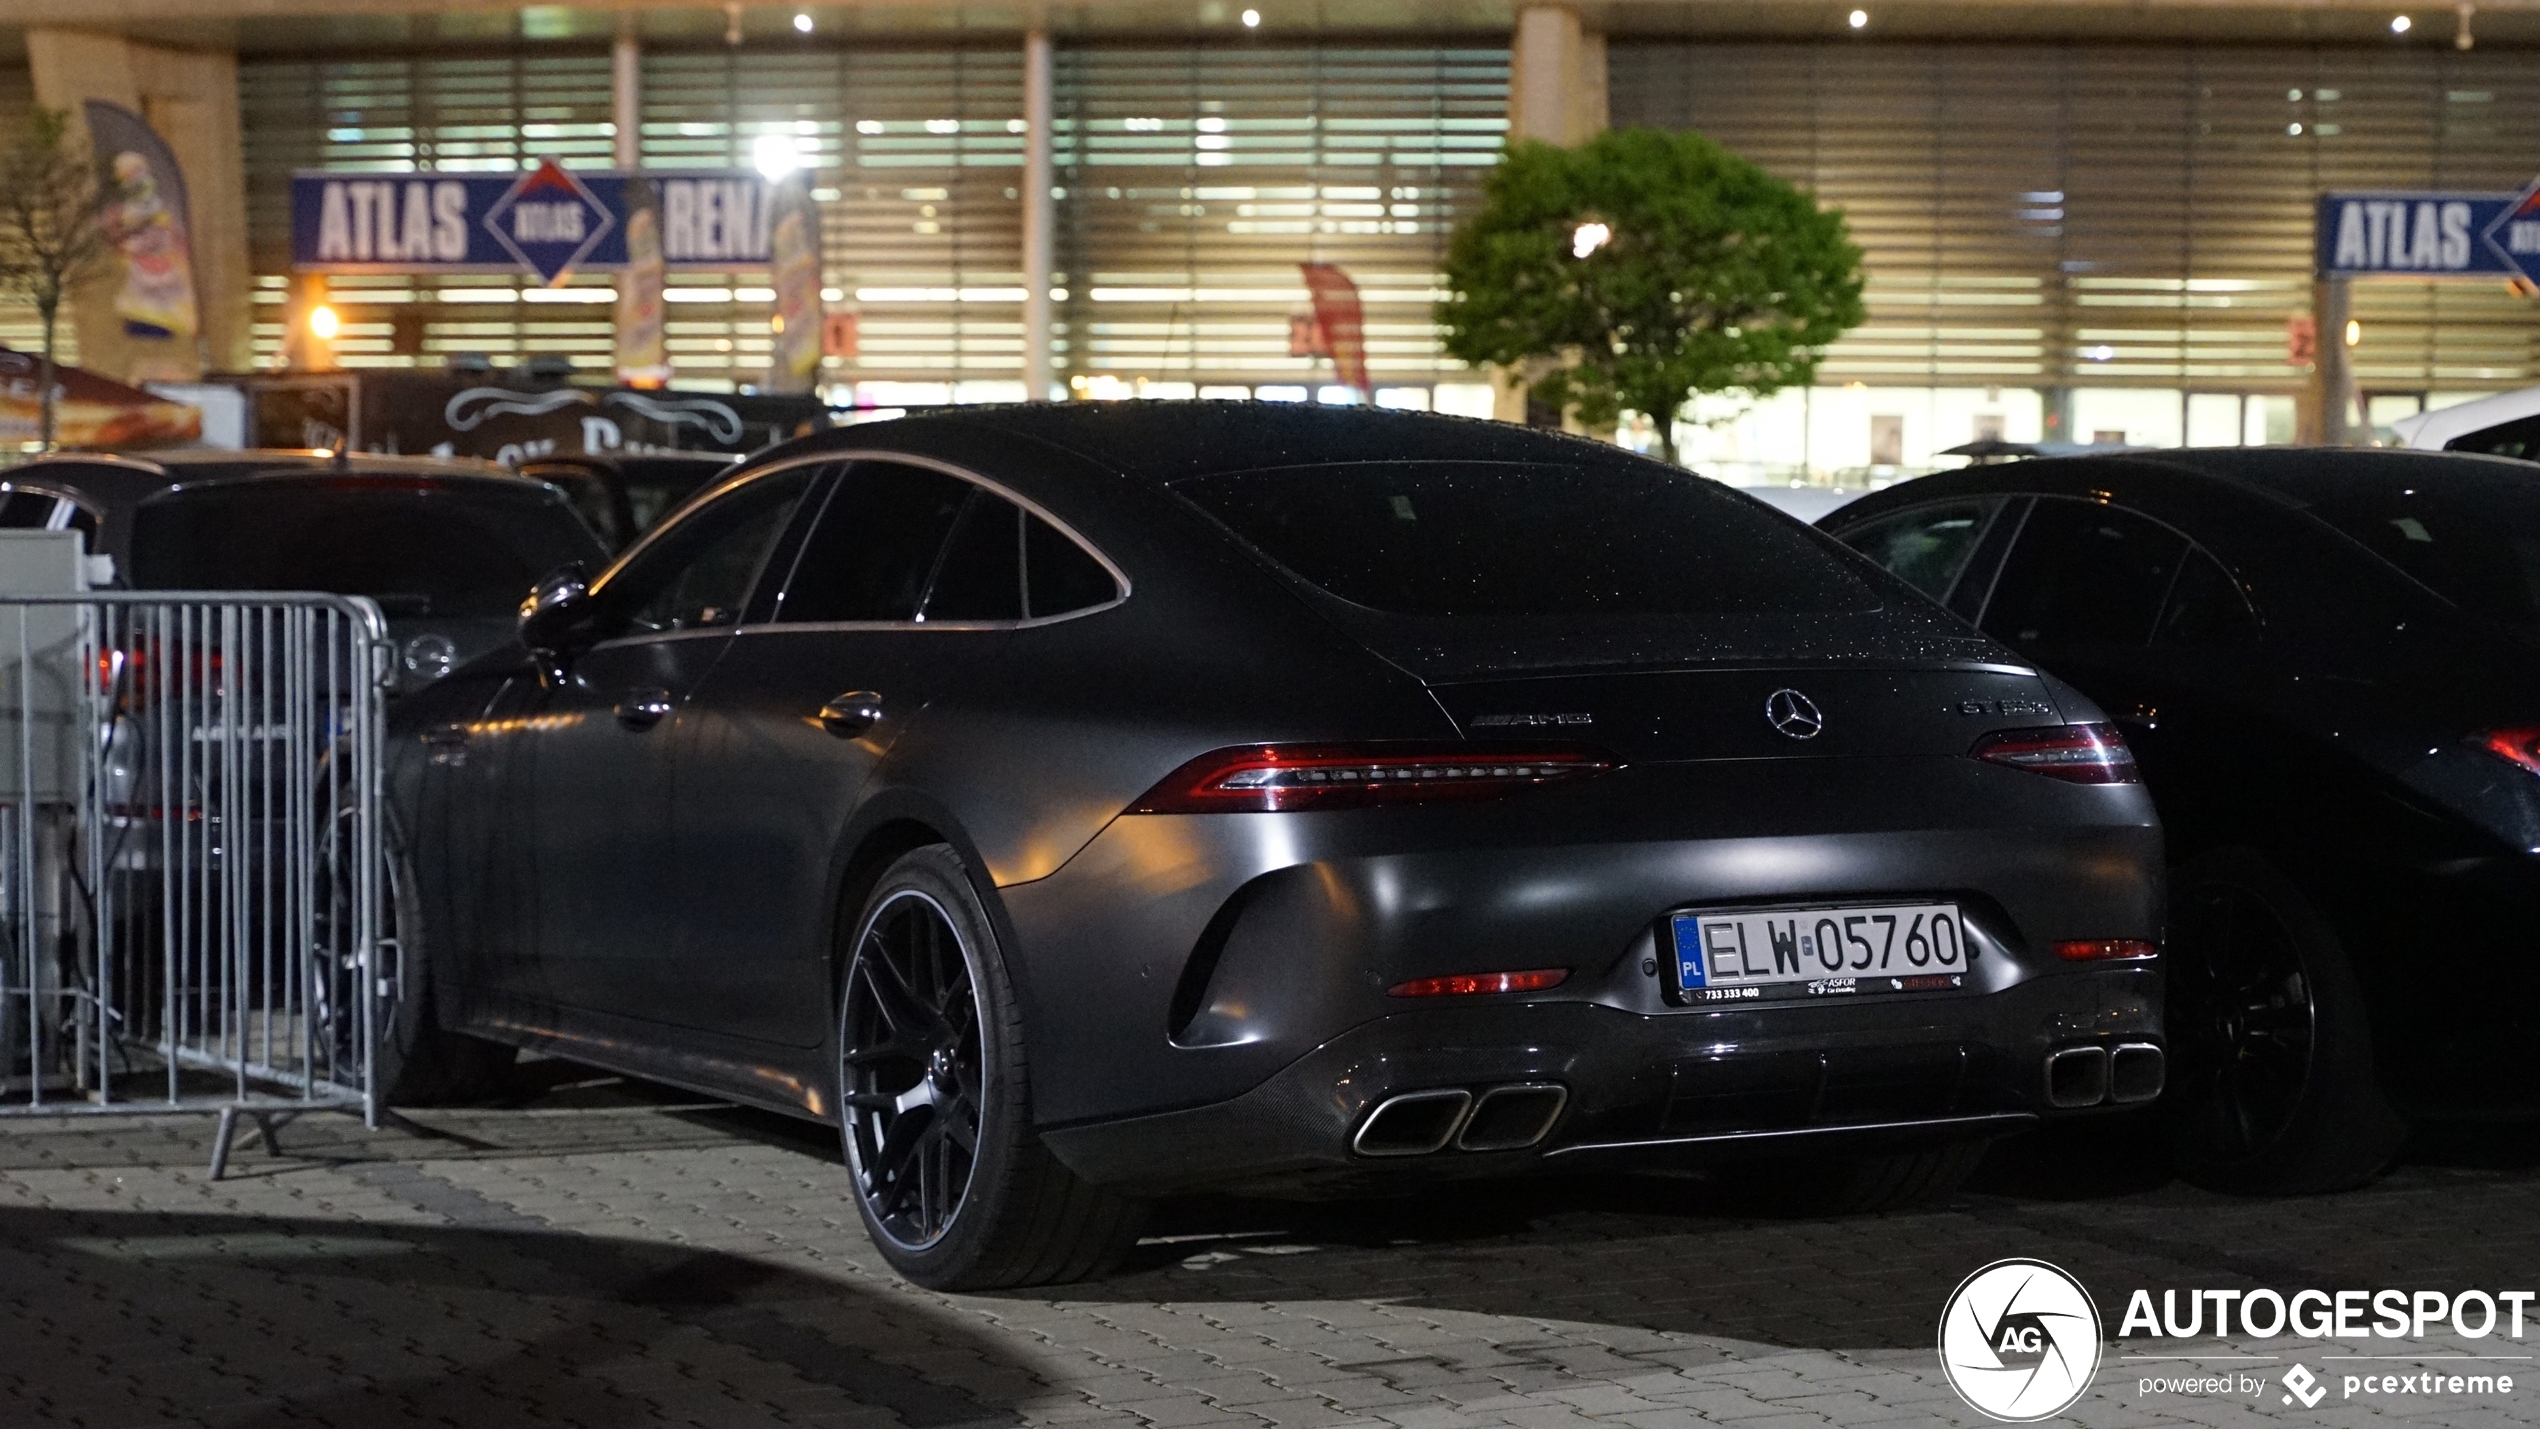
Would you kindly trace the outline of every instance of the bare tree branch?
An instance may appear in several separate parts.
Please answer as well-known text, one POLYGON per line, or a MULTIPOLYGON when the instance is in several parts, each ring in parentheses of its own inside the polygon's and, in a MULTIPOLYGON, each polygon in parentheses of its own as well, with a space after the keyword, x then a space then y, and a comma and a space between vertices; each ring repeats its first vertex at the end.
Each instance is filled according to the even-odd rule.
POLYGON ((44 332, 40 379, 41 441, 50 450, 56 431, 55 375, 58 325, 62 304, 74 290, 104 273, 117 252, 116 214, 124 190, 101 165, 67 146, 71 131, 67 111, 36 109, 15 132, 0 137, 0 296, 12 296, 36 308, 44 332))

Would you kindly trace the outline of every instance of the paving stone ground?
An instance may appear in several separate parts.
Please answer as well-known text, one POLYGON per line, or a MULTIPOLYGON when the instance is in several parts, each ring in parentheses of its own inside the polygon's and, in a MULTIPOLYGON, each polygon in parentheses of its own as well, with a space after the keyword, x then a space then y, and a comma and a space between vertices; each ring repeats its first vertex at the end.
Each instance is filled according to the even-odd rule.
MULTIPOLYGON (((2540 1289, 2540 1145, 2495 1133, 2454 1135, 2358 1193, 2286 1202, 2220 1199, 2167 1180, 2147 1146, 2120 1134, 2006 1146, 1967 1191, 1931 1211, 1836 1221, 1730 1215, 1699 1183, 1654 1178, 1481 1187, 1368 1206, 1201 1201, 1168 1206, 1127 1267, 1104 1282, 1024 1293, 942 1296, 897 1281, 864 1240, 828 1139, 820 1131, 550 1064, 546 1089, 513 1109, 428 1113, 372 1133, 340 1115, 303 1117, 209 1182, 207 1118, 0 1123, 0 1427, 457 1426, 910 1426, 914 1429, 1096 1424, 1300 1429, 1728 1425, 1737 1429, 1986 1424, 1946 1384, 1935 1348, 1940 1309, 1962 1277, 1997 1258, 2028 1255, 2068 1268, 2093 1292, 2112 1338, 2132 1290, 2540 1289)), ((2469 1426, 2540 1423, 2539 1304, 2520 1338, 2110 1341, 2093 1389, 2067 1416, 2087 1426, 2412 1423, 2469 1426), (2510 1374, 2510 1392, 2426 1394, 2423 1375, 2510 1374), (2301 1362, 2328 1390, 2314 1407, 2290 1401, 2281 1377, 2301 1362), (2414 1393, 2345 1393, 2346 1376, 2419 1376, 2414 1393), (2230 1392, 2178 1392, 2146 1381, 2227 1377, 2230 1392)))

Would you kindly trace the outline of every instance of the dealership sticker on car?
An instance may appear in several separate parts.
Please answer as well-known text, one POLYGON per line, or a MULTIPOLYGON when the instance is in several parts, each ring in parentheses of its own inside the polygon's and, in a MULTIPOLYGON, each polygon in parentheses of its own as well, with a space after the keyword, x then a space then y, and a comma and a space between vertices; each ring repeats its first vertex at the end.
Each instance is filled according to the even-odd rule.
POLYGON ((1970 963, 1964 925, 1954 904, 1918 904, 1678 913, 1669 917, 1677 989, 1686 1001, 1705 1002, 1961 989, 1970 963))

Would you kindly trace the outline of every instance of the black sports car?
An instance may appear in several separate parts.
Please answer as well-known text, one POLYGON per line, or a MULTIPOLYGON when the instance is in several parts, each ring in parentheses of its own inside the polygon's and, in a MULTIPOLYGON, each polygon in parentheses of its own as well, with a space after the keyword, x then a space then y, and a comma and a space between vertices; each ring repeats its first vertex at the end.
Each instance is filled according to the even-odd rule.
POLYGON ((2201 450, 2027 462, 1923 478, 1862 499, 1824 519, 1824 526, 2014 649, 2076 683, 2124 726, 2161 813, 2174 860, 2169 972, 2173 1110, 2187 1173, 2221 1189, 2288 1192, 2351 1186, 2387 1162, 2413 1118, 2527 1115, 2540 1109, 2527 1051, 2540 1026, 2540 960, 2532 957, 2540 878, 2540 482, 2526 463, 2393 451, 2201 450))
POLYGON ((841 1124, 858 1206, 882 1251, 910 1277, 941 1287, 1043 1282, 1093 1273, 1133 1239, 1143 1198, 1202 1186, 1339 1195, 1429 1178, 1753 1161, 1743 1180, 1782 1206, 1880 1206, 1952 1185, 1985 1139, 2054 1116, 2153 1098, 2160 1088, 2160 834, 2125 747, 2095 707, 1833 542, 1710 481, 1582 440, 1462 419, 1240 403, 979 408, 834 431, 775 450, 717 484, 587 585, 563 572, 524 611, 523 648, 475 664, 395 710, 393 792, 411 863, 399 914, 433 985, 405 988, 385 1068, 393 1096, 459 1095, 485 1069, 487 1040, 539 1049, 841 1124))

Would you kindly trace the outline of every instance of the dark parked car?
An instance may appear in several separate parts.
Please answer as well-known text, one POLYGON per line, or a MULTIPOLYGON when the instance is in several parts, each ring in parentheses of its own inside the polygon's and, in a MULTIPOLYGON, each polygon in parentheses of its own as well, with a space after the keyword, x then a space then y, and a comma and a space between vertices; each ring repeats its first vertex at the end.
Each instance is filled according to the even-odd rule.
POLYGON ((118 583, 136 590, 310 590, 372 597, 387 619, 404 685, 422 684, 510 639, 521 594, 542 575, 569 561, 599 565, 606 557, 559 488, 477 461, 356 455, 342 460, 324 451, 204 451, 138 458, 82 455, 48 458, 9 470, 0 484, 0 525, 67 527, 88 533, 92 552, 113 557, 118 583))
POLYGON ((623 549, 742 458, 728 454, 644 452, 545 457, 521 463, 522 474, 560 486, 612 553, 623 549))
POLYGON ((2191 451, 2019 463, 1923 478, 1865 498, 1826 518, 1823 525, 2010 647, 2077 685, 2124 726, 2162 816, 2174 867, 2169 965, 2172 1103, 2189 1174, 2222 1189, 2299 1192, 2353 1185, 2387 1162, 2411 1118, 2515 1116, 2540 1110, 2527 1052, 2540 1026, 2540 961, 2531 956, 2540 900, 2540 485, 2527 465, 2484 457, 2284 449, 2191 451))
POLYGON ((857 1205, 887 1258, 932 1286, 1035 1283, 1094 1273, 1134 1237, 1143 1198, 1200 1187, 1343 1195, 1437 1178, 1728 1163, 1762 1201, 1794 1210, 1894 1205, 1954 1184, 1985 1139, 2050 1118, 2153 1097, 2161 1085, 2159 832, 2124 747, 2095 707, 1833 542, 1712 482, 1590 442, 1463 419, 1245 404, 981 408, 862 426, 785 446, 718 484, 590 583, 548 581, 522 622, 524 649, 468 668, 394 711, 392 789, 415 875, 400 921, 433 986, 405 988, 385 1071, 393 1096, 458 1095, 492 1038, 841 1124, 857 1205))

